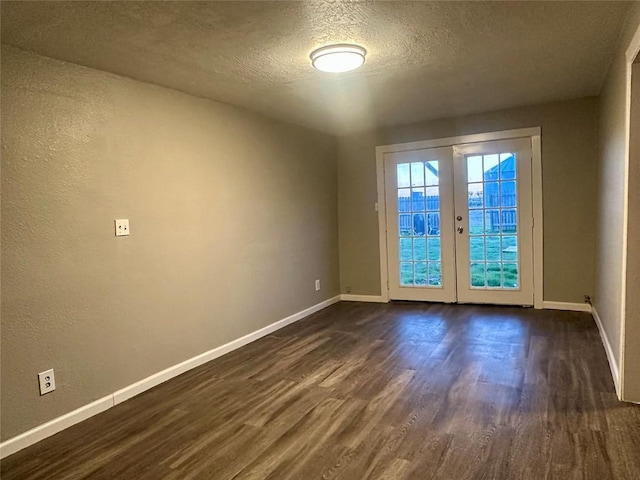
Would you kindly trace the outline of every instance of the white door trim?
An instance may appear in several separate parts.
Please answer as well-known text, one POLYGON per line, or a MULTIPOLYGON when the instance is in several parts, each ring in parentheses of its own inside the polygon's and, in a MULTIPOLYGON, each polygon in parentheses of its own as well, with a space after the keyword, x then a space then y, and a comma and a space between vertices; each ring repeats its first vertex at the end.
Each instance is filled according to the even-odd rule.
POLYGON ((619 399, 623 400, 625 395, 624 373, 625 367, 625 339, 626 317, 626 293, 628 234, 628 214, 629 206, 628 202, 629 188, 629 174, 630 152, 631 128, 631 96, 633 63, 640 53, 640 27, 639 25, 629 44, 625 53, 626 66, 625 69, 625 89, 626 93, 625 106, 625 133, 624 140, 625 144, 624 163, 623 190, 623 209, 622 242, 621 302, 620 315, 621 327, 620 331, 621 335, 619 351, 619 378, 620 390, 618 394, 619 399))
POLYGON ((532 194, 534 221, 533 243, 534 273, 534 308, 539 309, 543 308, 543 230, 541 134, 541 127, 526 128, 466 135, 414 142, 377 146, 376 151, 377 198, 380 268, 381 299, 385 302, 389 302, 386 227, 385 185, 384 162, 384 154, 411 150, 432 148, 507 139, 529 137, 532 142, 532 194))

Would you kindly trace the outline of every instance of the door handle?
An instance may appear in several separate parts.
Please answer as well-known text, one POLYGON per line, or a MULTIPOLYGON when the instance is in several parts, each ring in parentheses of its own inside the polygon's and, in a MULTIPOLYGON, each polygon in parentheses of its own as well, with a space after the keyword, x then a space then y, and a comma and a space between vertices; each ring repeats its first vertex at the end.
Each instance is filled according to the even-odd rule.
POLYGON ((462 234, 464 232, 464 228, 462 226, 458 226, 457 229, 456 229, 459 234, 462 234))

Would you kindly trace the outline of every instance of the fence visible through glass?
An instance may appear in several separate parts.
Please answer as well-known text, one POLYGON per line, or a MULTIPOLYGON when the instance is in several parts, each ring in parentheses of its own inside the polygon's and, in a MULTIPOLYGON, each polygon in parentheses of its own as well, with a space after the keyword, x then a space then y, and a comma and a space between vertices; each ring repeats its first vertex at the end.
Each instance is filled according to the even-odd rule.
POLYGON ((519 289, 517 204, 516 153, 502 153, 500 154, 470 156, 466 157, 467 166, 469 225, 469 267, 471 288, 486 289, 519 289))
POLYGON ((400 286, 442 287, 441 245, 440 230, 440 202, 438 161, 403 163, 397 165, 397 183, 399 231, 399 258, 400 286))

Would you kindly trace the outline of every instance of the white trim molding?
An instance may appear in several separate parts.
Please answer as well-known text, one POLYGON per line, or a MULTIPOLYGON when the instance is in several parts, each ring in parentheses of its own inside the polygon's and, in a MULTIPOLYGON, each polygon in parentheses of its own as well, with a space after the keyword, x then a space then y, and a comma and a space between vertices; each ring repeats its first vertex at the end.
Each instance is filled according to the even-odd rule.
POLYGON ((388 298, 384 299, 382 295, 362 295, 344 294, 340 294, 340 301, 356 302, 360 302, 383 303, 388 303, 388 298))
POLYGON ((0 458, 4 458, 76 424, 85 420, 181 374, 248 344, 340 301, 342 296, 338 295, 333 297, 271 324, 267 326, 173 366, 99 399, 16 436, 0 444, 0 458))
POLYGON ((619 351, 620 357, 620 379, 619 398, 624 396, 625 376, 626 316, 628 238, 629 198, 629 175, 631 131, 631 106, 632 72, 634 62, 640 53, 640 24, 636 30, 629 44, 625 53, 625 131, 624 140, 625 144, 623 186, 623 208, 621 261, 622 265, 621 271, 620 308, 620 332, 621 337, 619 351))
POLYGON ((583 312, 592 313, 592 306, 587 303, 572 303, 568 302, 546 301, 542 301, 542 308, 547 309, 559 310, 570 311, 583 312))
POLYGON ((595 307, 592 307, 592 314, 597 326, 603 343, 610 368, 613 379, 616 392, 618 399, 622 400, 621 380, 619 367, 616 361, 611 344, 607 335, 600 317, 595 307))

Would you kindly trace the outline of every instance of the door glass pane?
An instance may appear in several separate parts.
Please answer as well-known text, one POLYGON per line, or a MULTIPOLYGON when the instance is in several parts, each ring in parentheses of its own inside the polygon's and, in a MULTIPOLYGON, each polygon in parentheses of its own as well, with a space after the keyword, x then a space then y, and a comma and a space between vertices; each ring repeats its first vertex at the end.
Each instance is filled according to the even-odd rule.
POLYGON ((425 186, 424 177, 424 163, 411 163, 411 186, 425 186))
POLYGON ((517 159, 515 153, 505 152, 500 154, 466 156, 467 165, 469 220, 469 262, 470 284, 471 288, 500 289, 519 289, 517 234, 517 220, 518 216, 517 197, 517 159))
POLYGON ((514 209, 503 209, 502 212, 501 219, 502 233, 517 233, 517 211, 514 209))
POLYGON ((410 168, 408 162, 403 164, 397 164, 397 184, 398 188, 406 187, 410 187, 410 168))
POLYGON ((413 238, 413 260, 420 261, 427 261, 427 242, 426 244, 427 239, 424 237, 413 238))
POLYGON ((407 262, 401 262, 400 265, 400 285, 414 285, 413 268, 413 263, 407 262))
POLYGON ((487 263, 487 287, 501 287, 501 263, 487 263))
POLYGON ((411 226, 411 214, 399 214, 399 236, 410 236, 412 231, 411 226))
POLYGON ((440 236, 440 214, 435 212, 429 212, 427 215, 427 231, 428 235, 433 236, 440 236))
POLYGON ((516 181, 502 181, 501 184, 501 207, 509 207, 516 206, 516 181))
POLYGON ((398 189, 398 212, 411 212, 411 196, 410 189, 406 188, 398 189))
POLYGON ((430 186, 439 186, 439 180, 438 161, 431 161, 429 162, 425 162, 424 167, 425 165, 425 185, 430 186))
POLYGON ((486 256, 488 261, 501 261, 501 240, 500 236, 486 236, 486 256))
POLYGON ((427 262, 415 262, 415 285, 427 285, 427 262))
POLYGON ((413 213, 413 236, 421 236, 425 235, 426 231, 425 226, 425 213, 413 213))
POLYGON ((411 247, 412 238, 400 238, 399 242, 400 258, 401 261, 411 261, 413 257, 412 246, 411 247))
POLYGON ((438 236, 436 237, 430 237, 427 239, 428 251, 428 261, 441 261, 441 248, 440 237, 438 236))
POLYGON ((485 263, 470 263, 471 287, 485 287, 486 283, 485 276, 485 263))
POLYGON ((485 261, 485 241, 483 236, 470 236, 470 260, 475 262, 476 261, 485 261))
POLYGON ((396 165, 399 227, 398 235, 400 286, 433 287, 442 287, 440 225, 439 161, 405 163, 396 165))
POLYGON ((482 234, 484 230, 483 211, 481 210, 469 210, 469 233, 473 235, 474 234, 482 234))
POLYGON ((503 284, 504 288, 519 288, 518 271, 518 264, 514 263, 505 263, 503 273, 503 284))
POLYGON ((441 263, 437 262, 429 262, 428 267, 429 271, 428 276, 428 284, 432 286, 436 286, 441 287, 442 285, 442 280, 441 263))
POLYGON ((412 211, 425 211, 425 199, 424 188, 412 188, 412 211))
POLYGON ((483 184, 481 183, 468 184, 468 208, 472 209, 483 208, 483 184))
POLYGON ((468 183, 482 182, 483 178, 483 165, 482 156, 470 156, 467 160, 467 169, 468 183))

